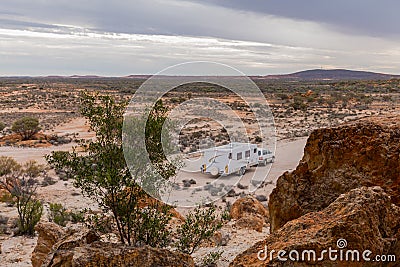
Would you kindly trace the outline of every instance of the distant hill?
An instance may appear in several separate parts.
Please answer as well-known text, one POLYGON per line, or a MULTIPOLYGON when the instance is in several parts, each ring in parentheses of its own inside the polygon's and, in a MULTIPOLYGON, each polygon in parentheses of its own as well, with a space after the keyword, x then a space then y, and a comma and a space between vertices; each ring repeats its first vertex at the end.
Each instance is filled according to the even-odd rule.
MULTIPOLYGON (((301 80, 305 80, 303 81, 312 80, 379 80, 400 79, 400 75, 396 75, 363 71, 358 71, 342 69, 333 69, 329 70, 319 69, 309 70, 301 71, 289 74, 270 75, 262 76, 248 76, 251 78, 257 80, 257 79, 274 80, 294 80, 292 81, 301 80)), ((5 78, 38 78, 61 79, 117 79, 121 78, 128 79, 147 79, 153 76, 152 75, 140 74, 139 75, 115 76, 114 77, 108 76, 86 75, 79 75, 63 76, 59 75, 43 76, 0 76, 0 79, 5 78)), ((241 76, 233 76, 230 78, 236 78, 241 76)), ((169 76, 172 77, 178 77, 176 76, 169 76)), ((222 77, 228 77, 226 76, 219 76, 222 77)), ((196 75, 191 77, 197 77, 196 75)))
POLYGON ((294 73, 290 74, 280 75, 267 75, 262 78, 269 79, 278 79, 301 80, 388 80, 394 78, 400 78, 400 75, 395 75, 379 73, 364 71, 357 71, 342 69, 322 70, 324 69, 316 69, 312 70, 307 70, 294 73))

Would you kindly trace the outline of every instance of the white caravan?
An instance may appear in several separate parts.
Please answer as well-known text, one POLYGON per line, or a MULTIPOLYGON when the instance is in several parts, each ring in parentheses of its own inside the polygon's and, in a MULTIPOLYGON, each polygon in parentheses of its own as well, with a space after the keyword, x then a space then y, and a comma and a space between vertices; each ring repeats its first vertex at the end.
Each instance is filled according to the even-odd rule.
POLYGON ((254 166, 259 164, 258 149, 256 144, 242 143, 231 143, 229 144, 200 151, 202 155, 202 165, 200 169, 202 173, 208 173, 214 176, 221 175, 228 175, 234 173, 238 173, 239 175, 243 175, 248 167, 254 166))

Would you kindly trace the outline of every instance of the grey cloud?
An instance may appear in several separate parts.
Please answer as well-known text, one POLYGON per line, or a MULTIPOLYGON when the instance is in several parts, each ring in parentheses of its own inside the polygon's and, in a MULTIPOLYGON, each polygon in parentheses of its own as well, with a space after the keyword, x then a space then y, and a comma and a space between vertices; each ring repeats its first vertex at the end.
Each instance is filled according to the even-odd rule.
POLYGON ((398 65, 400 58, 398 44, 400 19, 393 13, 399 9, 399 3, 393 0, 374 1, 370 0, 336 1, 295 1, 281 0, 277 1, 201 0, 137 0, 133 1, 119 0, 108 1, 104 0, 44 0, 38 1, 16 0, 2 0, 2 11, 0 15, 0 38, 7 38, 7 42, 0 42, 0 60, 3 64, 0 75, 7 73, 47 74, 51 73, 86 74, 91 73, 116 75, 138 73, 153 73, 172 64, 193 60, 212 60, 232 65, 249 74, 279 73, 323 66, 377 70, 387 69, 391 72, 399 72, 398 65), (150 36, 148 40, 126 37, 115 40, 106 36, 79 38, 87 33, 101 34, 102 32, 140 34, 150 36), (1 33, 1 29, 20 29, 38 33, 51 33, 21 37, 18 33, 1 33), (219 40, 197 39, 192 43, 184 37, 215 37, 219 40), (53 34, 66 35, 66 39, 56 39, 53 34), (259 43, 241 43, 237 45, 240 40, 259 43), (165 35, 155 39, 150 35, 165 35), (83 28, 75 28, 67 25, 75 25, 83 28), (380 36, 386 38, 373 38, 369 36, 380 36))
POLYGON ((267 1, 253 0, 248 1, 236 0, 137 0, 133 1, 117 0, 112 1, 100 0, 79 1, 75 0, 31 1, 23 0, 2 0, 2 9, 11 14, 20 14, 17 19, 25 21, 48 24, 56 23, 85 25, 100 31, 131 33, 158 34, 200 36, 210 36, 223 38, 258 41, 271 41, 270 37, 265 39, 265 32, 269 26, 255 23, 249 24, 242 18, 247 16, 251 22, 253 15, 242 12, 250 12, 258 14, 262 17, 271 15, 285 18, 323 23, 335 30, 350 34, 386 37, 400 37, 400 17, 397 13, 400 8, 400 2, 395 0, 337 0, 333 1, 311 0, 304 1, 282 0, 271 0, 267 1), (229 13, 215 7, 228 8, 234 11, 229 13), (235 20, 235 16, 241 19, 235 20))
POLYGON ((236 0, 202 0, 197 2, 206 3, 239 10, 279 16, 296 19, 325 23, 335 28, 344 32, 350 32, 354 34, 364 34, 374 36, 400 36, 400 17, 397 12, 400 10, 400 2, 396 0, 337 0, 333 1, 315 0, 296 1, 294 0, 270 0, 262 1, 252 0, 248 1, 236 0))

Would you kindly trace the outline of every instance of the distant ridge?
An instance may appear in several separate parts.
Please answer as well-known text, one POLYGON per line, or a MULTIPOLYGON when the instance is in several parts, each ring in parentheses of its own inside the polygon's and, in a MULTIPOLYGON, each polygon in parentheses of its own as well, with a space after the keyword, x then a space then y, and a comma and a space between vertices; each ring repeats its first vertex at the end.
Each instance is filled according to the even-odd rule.
MULTIPOLYGON (((350 80, 381 80, 400 79, 400 75, 395 75, 365 71, 361 71, 342 69, 332 69, 328 70, 320 69, 315 69, 311 70, 306 70, 288 74, 284 74, 260 76, 248 76, 251 78, 257 80, 257 79, 274 80, 294 80, 292 81, 301 80, 350 80)), ((142 74, 137 75, 115 76, 82 75, 76 75, 64 76, 60 75, 38 76, 0 76, 0 79, 9 78, 36 78, 59 79, 133 79, 148 79, 154 75, 142 74)), ((226 77, 237 78, 242 76, 212 76, 215 77, 226 77)), ((206 77, 204 76, 184 76, 187 77, 206 77)), ((170 76, 160 75, 166 77, 179 77, 177 76, 170 76)))
POLYGON ((395 75, 379 73, 364 71, 358 71, 342 69, 334 69, 330 70, 318 69, 311 70, 307 70, 294 73, 290 74, 280 75, 271 75, 263 76, 264 79, 277 79, 300 80, 387 80, 395 78, 400 78, 400 75, 395 75))

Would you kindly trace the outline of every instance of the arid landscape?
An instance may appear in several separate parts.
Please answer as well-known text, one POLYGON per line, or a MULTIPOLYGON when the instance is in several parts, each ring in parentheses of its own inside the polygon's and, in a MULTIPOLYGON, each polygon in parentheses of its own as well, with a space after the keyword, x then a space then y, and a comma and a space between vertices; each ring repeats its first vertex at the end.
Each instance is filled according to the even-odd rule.
POLYGON ((159 0, 105 1, 54 0, 50 1, 2 0, 0 13, 0 267, 342 267, 400 267, 400 15, 400 1, 386 0, 374 1, 352 0, 319 1, 159 0))
MULTIPOLYGON (((102 212, 96 203, 84 195, 66 173, 50 167, 44 157, 54 151, 71 151, 83 141, 94 139, 95 135, 80 112, 82 92, 113 96, 118 101, 129 100, 144 81, 143 77, 110 78, 86 77, 0 78, 0 121, 4 126, 0 134, 0 156, 13 158, 22 165, 34 160, 45 166, 44 175, 39 175, 33 180, 37 186, 36 197, 44 205, 44 211, 33 237, 17 235, 18 213, 11 195, 5 190, 0 190, 0 266, 61 266, 98 266, 102 264, 120 266, 139 266, 135 265, 119 265, 110 258, 118 258, 120 262, 139 262, 145 254, 148 260, 140 266, 247 266, 285 266, 274 257, 267 259, 268 263, 257 259, 257 253, 266 243, 270 249, 314 249, 318 251, 335 246, 338 239, 345 238, 352 249, 371 250, 374 255, 394 255, 400 260, 399 153, 400 80, 395 77, 377 76, 358 77, 358 72, 347 78, 332 76, 325 78, 320 76, 312 77, 308 73, 290 76, 252 77, 266 98, 273 115, 277 139, 274 164, 250 168, 237 184, 229 185, 230 176, 224 177, 228 193, 215 203, 218 215, 230 214, 219 229, 190 256, 164 249, 142 248, 124 248, 120 243, 106 254, 108 242, 119 243, 115 233, 93 236, 81 220, 68 220, 65 227, 55 224, 51 212, 54 203, 61 204, 65 211, 75 215, 102 212), (27 116, 38 119, 41 130, 27 141, 11 130, 14 122, 27 116), (248 193, 254 168, 261 168, 265 180, 256 192, 248 193), (210 255, 217 257, 208 264, 203 261, 210 255), (106 243, 90 246, 99 239, 106 243), (162 263, 156 260, 161 257, 169 259, 162 263)), ((238 96, 223 88, 204 83, 182 85, 161 98, 169 111, 187 100, 206 97, 220 101, 230 107, 244 123, 251 143, 262 143, 250 107, 238 96)), ((183 153, 194 152, 201 147, 200 140, 210 138, 217 146, 229 143, 225 128, 211 120, 201 118, 191 120, 180 132, 179 147, 183 153)), ((181 187, 206 186, 210 192, 221 193, 211 185, 214 178, 203 173, 179 173, 176 182, 181 187)), ((177 219, 170 222, 172 229, 178 226, 191 209, 177 207, 177 219)), ((395 261, 382 265, 375 263, 355 263, 351 266, 398 266, 395 261)), ((328 260, 317 262, 315 266, 348 266, 330 264, 328 260)), ((298 261, 294 266, 309 266, 298 261)))

